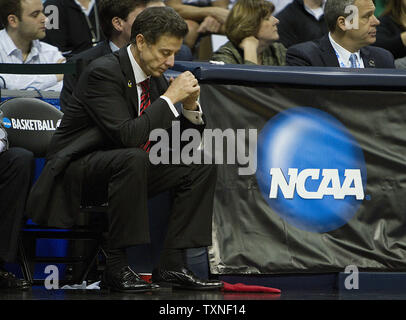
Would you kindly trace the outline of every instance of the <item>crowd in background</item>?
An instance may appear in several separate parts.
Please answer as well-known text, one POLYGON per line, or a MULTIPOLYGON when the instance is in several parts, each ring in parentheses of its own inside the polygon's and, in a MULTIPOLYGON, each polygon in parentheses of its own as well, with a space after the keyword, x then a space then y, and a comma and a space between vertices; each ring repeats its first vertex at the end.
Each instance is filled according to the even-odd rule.
MULTIPOLYGON (((111 48, 105 54, 115 51, 128 42, 132 22, 143 9, 149 6, 171 6, 186 20, 189 30, 181 50, 175 58, 179 61, 216 61, 224 63, 281 66, 287 65, 286 53, 289 48, 298 44, 319 39, 329 33, 324 12, 326 0, 156 0, 118 0, 114 12, 119 16, 113 17, 104 11, 110 4, 108 0, 24 0, 26 6, 43 6, 42 10, 37 8, 36 21, 30 16, 31 21, 16 24, 13 20, 7 21, 6 10, 2 9, 0 39, 0 63, 61 63, 71 60, 75 61, 90 49, 107 43, 111 48), (128 34, 115 45, 111 38, 121 33, 128 34), (129 6, 137 8, 134 12, 129 12, 129 6), (29 27, 37 32, 28 32, 29 27), (112 18, 116 19, 112 25, 112 18), (34 25, 39 24, 40 28, 34 25)), ((392 53, 397 68, 406 68, 406 0, 375 0, 375 16, 379 18, 380 24, 376 26, 376 41, 372 45, 386 49, 392 53)), ((61 91, 63 86, 63 75, 43 75, 34 77, 26 75, 7 75, 1 74, 0 86, 9 89, 25 89, 31 87, 42 90, 52 90, 61 91)), ((2 8, 15 2, 11 0, 1 0, 2 8)))

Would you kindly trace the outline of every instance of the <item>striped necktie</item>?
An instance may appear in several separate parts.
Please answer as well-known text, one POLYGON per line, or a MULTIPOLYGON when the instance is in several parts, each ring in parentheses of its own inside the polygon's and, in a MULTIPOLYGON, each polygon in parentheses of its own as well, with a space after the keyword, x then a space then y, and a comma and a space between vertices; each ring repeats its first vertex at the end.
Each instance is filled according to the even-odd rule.
MULTIPOLYGON (((148 77, 147 79, 140 83, 142 91, 141 95, 140 108, 139 115, 141 116, 142 114, 151 103, 150 98, 150 80, 148 77)), ((149 152, 151 145, 150 147, 150 142, 149 140, 144 144, 140 146, 147 152, 149 152)))

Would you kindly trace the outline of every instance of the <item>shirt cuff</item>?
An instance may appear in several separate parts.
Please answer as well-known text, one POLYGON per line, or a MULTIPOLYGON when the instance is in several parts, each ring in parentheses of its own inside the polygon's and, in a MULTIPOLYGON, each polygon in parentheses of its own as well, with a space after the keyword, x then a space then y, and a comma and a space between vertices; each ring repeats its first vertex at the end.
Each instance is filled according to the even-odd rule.
MULTIPOLYGON (((189 110, 185 109, 182 106, 182 113, 186 119, 187 119, 193 123, 193 124, 198 125, 204 124, 204 122, 202 116, 203 113, 199 102, 196 102, 198 106, 198 110, 194 111, 189 110)), ((168 104, 175 117, 179 117, 179 114, 172 102, 169 98, 163 95, 159 97, 163 99, 168 103, 168 104)))
POLYGON ((198 110, 194 111, 185 109, 182 107, 182 112, 185 118, 186 118, 195 125, 200 125, 204 124, 203 118, 202 117, 203 113, 199 102, 196 102, 198 107, 198 110))
POLYGON ((168 103, 168 104, 175 117, 179 117, 179 114, 172 102, 169 98, 163 95, 159 97, 163 99, 168 103))

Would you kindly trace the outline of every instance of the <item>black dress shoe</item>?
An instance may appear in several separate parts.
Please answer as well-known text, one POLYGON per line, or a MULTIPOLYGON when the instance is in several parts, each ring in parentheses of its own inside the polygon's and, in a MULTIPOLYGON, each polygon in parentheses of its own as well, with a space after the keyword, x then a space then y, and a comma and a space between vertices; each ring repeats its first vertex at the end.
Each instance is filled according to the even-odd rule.
POLYGON ((152 281, 159 284, 163 286, 170 286, 174 288, 193 290, 214 290, 221 289, 223 285, 221 281, 213 280, 204 280, 199 278, 186 268, 183 267, 179 270, 173 270, 157 269, 153 270, 152 277, 152 281))
POLYGON ((127 265, 118 272, 112 272, 106 268, 103 274, 103 277, 100 286, 102 289, 107 288, 115 291, 129 293, 135 293, 151 291, 159 289, 159 285, 146 282, 127 265))
POLYGON ((31 287, 31 283, 27 281, 19 279, 13 274, 4 270, 0 270, 0 289, 14 289, 25 290, 30 288, 31 287))

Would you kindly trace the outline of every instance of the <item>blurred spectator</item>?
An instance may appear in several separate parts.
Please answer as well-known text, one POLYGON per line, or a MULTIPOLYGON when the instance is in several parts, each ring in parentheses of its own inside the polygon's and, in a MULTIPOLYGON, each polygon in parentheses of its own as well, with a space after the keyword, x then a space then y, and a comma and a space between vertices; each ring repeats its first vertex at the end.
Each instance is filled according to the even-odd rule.
POLYGON ((131 30, 132 24, 139 13, 146 8, 147 0, 99 0, 99 17, 101 27, 106 39, 98 44, 98 45, 73 56, 68 62, 76 62, 78 65, 76 74, 66 74, 63 87, 60 97, 60 105, 63 113, 71 96, 82 71, 91 61, 97 58, 116 51, 130 42, 131 30))
POLYGON ((406 0, 389 0, 380 19, 381 24, 377 28, 377 40, 375 45, 389 50, 393 54, 395 59, 406 57, 406 0))
MULTIPOLYGON (((44 41, 57 47, 61 50, 64 56, 68 58, 73 55, 95 46, 99 42, 104 39, 101 29, 98 13, 98 4, 99 0, 46 0, 43 6, 52 13, 54 13, 52 9, 57 8, 56 17, 57 21, 51 21, 57 24, 47 30, 44 41)), ((49 19, 52 16, 48 15, 49 19)))
POLYGON ((180 16, 184 18, 188 26, 189 30, 184 42, 189 48, 193 50, 198 37, 203 34, 224 34, 224 24, 228 15, 229 11, 227 8, 230 0, 167 0, 166 4, 174 8, 178 12, 180 16))
POLYGON ((264 0, 238 0, 230 12, 225 24, 226 35, 230 41, 221 47, 213 55, 212 60, 219 61, 230 64, 247 64, 270 65, 285 65, 286 48, 281 44, 276 42, 279 38, 277 25, 279 21, 272 15, 274 8, 273 4, 264 0))
POLYGON ((280 22, 279 27, 280 41, 284 46, 288 48, 293 45, 303 42, 317 39, 328 33, 328 31, 323 14, 324 10, 325 0, 295 0, 278 14, 276 16, 280 22))
POLYGON ((376 39, 376 28, 379 24, 379 20, 374 16, 375 8, 373 0, 328 0, 325 7, 325 17, 330 33, 320 39, 303 43, 290 47, 287 52, 287 64, 294 66, 318 66, 331 67, 354 68, 394 68, 394 61, 393 56, 389 51, 371 45, 375 43, 376 39), (346 13, 346 9, 349 5, 353 5, 357 7, 357 11, 351 11, 346 13), (354 12, 358 12, 359 19, 351 19, 350 17, 354 12), (353 26, 354 23, 358 23, 357 27, 353 26))
MULTIPOLYGON (((24 64, 59 63, 65 62, 64 58, 57 48, 39 40, 45 38, 45 24, 46 18, 43 12, 43 6, 41 0, 0 0, 0 24, 4 29, 0 31, 0 63, 19 63, 24 64)), ((8 89, 25 89, 32 87, 41 90, 53 90, 60 91, 62 87, 62 83, 63 75, 32 75, 10 74, 1 74, 2 79, 1 86, 8 89)))

